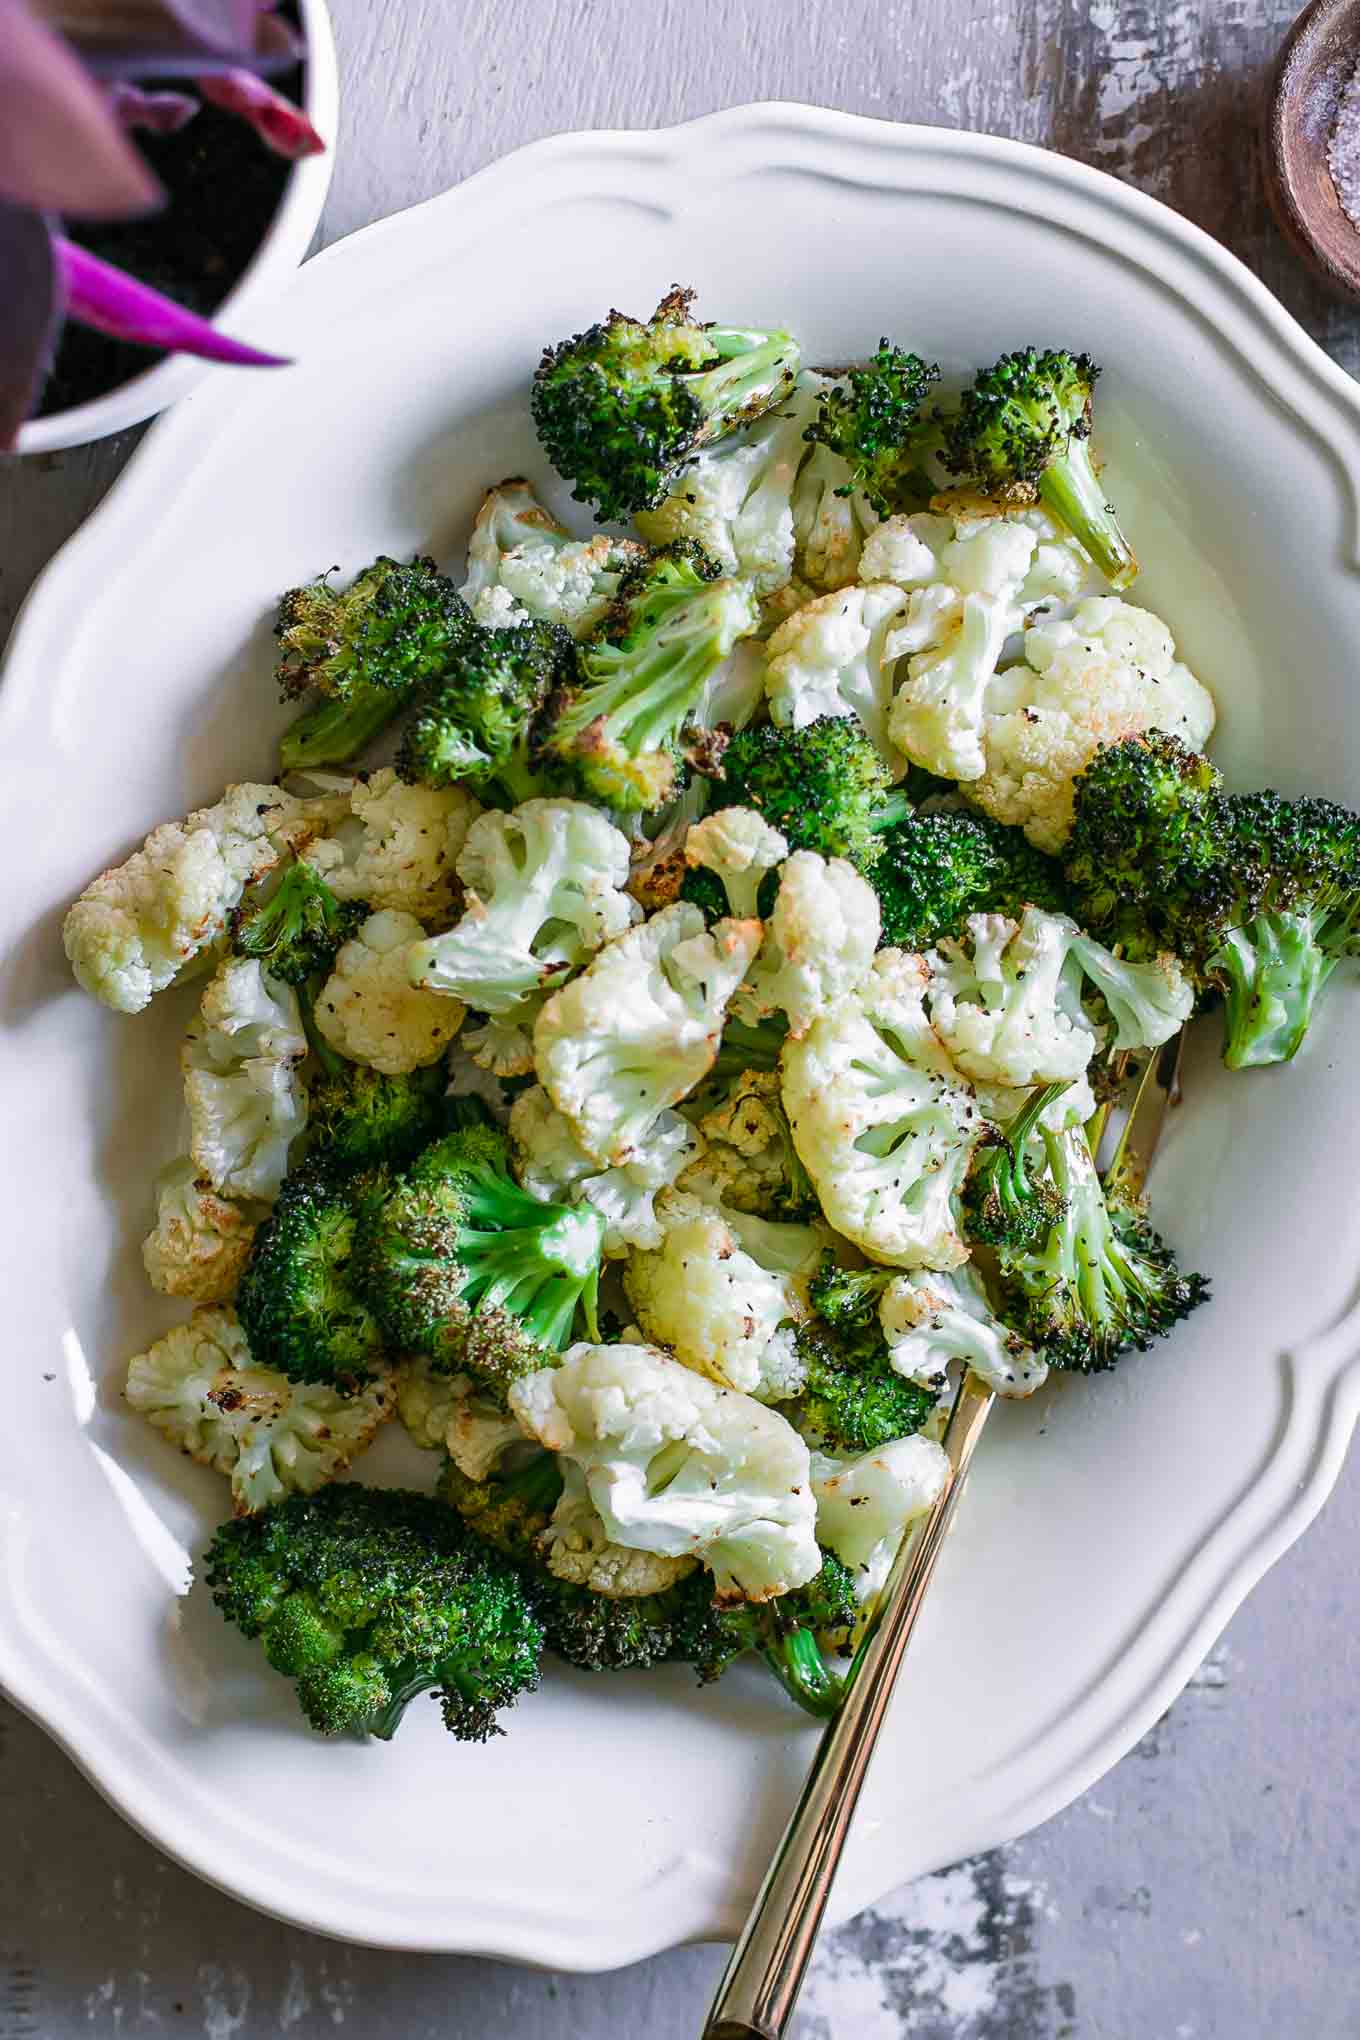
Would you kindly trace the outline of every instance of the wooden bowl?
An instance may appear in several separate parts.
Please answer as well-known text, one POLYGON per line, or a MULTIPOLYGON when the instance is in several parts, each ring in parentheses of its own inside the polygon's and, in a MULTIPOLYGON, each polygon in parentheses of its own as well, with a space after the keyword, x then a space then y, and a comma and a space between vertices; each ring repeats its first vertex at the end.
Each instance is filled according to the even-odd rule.
POLYGON ((1360 56, 1360 0, 1314 0, 1295 23, 1281 53, 1270 87, 1263 142, 1266 193, 1280 228, 1295 250, 1333 290, 1360 299, 1360 230, 1344 213, 1327 163, 1328 142, 1343 93, 1360 56))

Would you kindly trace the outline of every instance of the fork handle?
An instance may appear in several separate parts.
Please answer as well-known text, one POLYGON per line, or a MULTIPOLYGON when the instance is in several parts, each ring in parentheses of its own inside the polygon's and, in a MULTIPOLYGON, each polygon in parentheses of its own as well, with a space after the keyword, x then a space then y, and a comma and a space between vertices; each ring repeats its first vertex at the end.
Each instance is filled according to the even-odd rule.
POLYGON ((798 1802, 726 1968, 704 2030, 703 2040, 783 2040, 797 2003, 841 1855, 902 1661, 960 1495, 968 1465, 995 1397, 970 1371, 959 1388, 944 1440, 951 1465, 942 1492, 923 1521, 905 1536, 847 1676, 845 1698, 823 1735, 798 1802))

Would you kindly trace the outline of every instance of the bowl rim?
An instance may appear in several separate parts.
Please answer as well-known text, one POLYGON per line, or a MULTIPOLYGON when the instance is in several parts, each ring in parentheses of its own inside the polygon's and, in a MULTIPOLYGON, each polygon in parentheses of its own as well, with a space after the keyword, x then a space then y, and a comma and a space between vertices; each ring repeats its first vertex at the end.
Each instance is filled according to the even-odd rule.
MULTIPOLYGON (((338 57, 327 0, 297 0, 306 39, 302 106, 328 145, 325 150, 292 163, 277 208, 248 263, 212 316, 234 331, 240 318, 254 314, 305 258, 322 213, 333 174, 339 107, 338 57)), ((100 397, 24 423, 14 450, 20 455, 48 453, 88 444, 129 429, 162 412, 212 371, 213 364, 193 356, 173 355, 131 377, 100 397)))
MULTIPOLYGON (((1360 568, 1360 391, 1240 260, 1169 208, 1100 171, 1028 144, 969 131, 903 124, 780 101, 740 106, 661 130, 576 131, 527 144, 451 190, 336 243, 307 269, 349 261, 354 243, 425 235, 435 215, 497 219, 534 202, 546 166, 626 169, 633 190, 643 161, 663 176, 698 150, 708 164, 721 148, 763 163, 803 148, 805 162, 871 187, 886 159, 972 159, 1011 180, 1044 186, 1061 221, 1098 214, 1103 236, 1119 225, 1155 246, 1161 282, 1252 361, 1262 384, 1279 387, 1302 432, 1328 441, 1351 512, 1341 567, 1360 568), (1200 295, 1172 274, 1174 256, 1184 257, 1200 295), (1262 366, 1262 339, 1274 344, 1274 358, 1262 366)), ((0 1592, 0 1686, 50 1733, 123 1816, 184 1867, 271 1915, 331 1937, 410 1952, 472 1952, 581 1972, 621 1966, 687 1940, 734 1938, 746 1907, 725 1864, 688 1849, 643 1888, 619 1894, 602 1921, 588 1884, 550 1916, 515 1894, 476 1887, 421 1911, 407 1892, 356 1895, 337 1881, 304 1890, 286 1860, 261 1864, 203 1829, 192 1800, 171 1805, 151 1784, 156 1747, 126 1714, 98 1718, 96 1691, 60 1646, 34 1613, 29 1628, 7 1621, 0 1592)), ((1360 1411, 1360 1303, 1281 1357, 1287 1415, 1262 1473, 1205 1528, 1183 1573, 1114 1676, 1104 1672, 1061 1724, 1037 1737, 1015 1760, 1007 1798, 975 1808, 945 1857, 916 1867, 938 1868, 1036 1826, 1088 1788, 1144 1734, 1180 1691, 1244 1596, 1310 1523, 1335 1483, 1360 1411)), ((204 454, 230 426, 243 386, 218 381, 215 390, 155 427, 107 498, 35 583, 16 624, 0 691, 0 724, 45 682, 85 572, 118 537, 123 503, 151 502, 155 519, 172 517, 188 450, 204 454)), ((866 1904, 894 1878, 855 1892, 854 1906, 866 1904)), ((832 1919, 853 1909, 833 1897, 832 1919)))

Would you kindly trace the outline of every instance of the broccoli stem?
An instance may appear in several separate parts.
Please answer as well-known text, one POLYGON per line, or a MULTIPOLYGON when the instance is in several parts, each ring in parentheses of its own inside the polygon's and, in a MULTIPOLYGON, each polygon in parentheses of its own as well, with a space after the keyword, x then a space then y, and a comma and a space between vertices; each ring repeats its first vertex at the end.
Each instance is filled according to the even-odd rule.
POLYGON ((1082 1320, 1093 1335, 1096 1349, 1107 1365, 1127 1340, 1130 1329, 1158 1317, 1165 1280, 1164 1272, 1149 1265, 1132 1245, 1124 1241, 1113 1224, 1085 1135, 1077 1132, 1065 1135, 1041 1129, 1053 1179, 1067 1202, 1065 1210, 1051 1230, 1046 1247, 1035 1260, 1058 1285, 1066 1277, 1075 1293, 1082 1320))
POLYGON ((546 1349, 559 1350, 569 1336, 578 1300, 582 1306, 591 1338, 597 1337, 596 1305, 600 1224, 593 1213, 565 1212, 556 1223, 482 1233, 469 1230, 460 1238, 460 1255, 469 1273, 462 1297, 470 1306, 508 1310, 546 1349))
POLYGON ((974 1236, 986 1244, 1017 1246, 1046 1232, 1057 1214, 1052 1191, 1031 1178, 1026 1151, 1028 1140, 1048 1106, 1068 1089, 1070 1080, 1050 1083, 1033 1091, 1019 1112, 1003 1130, 1002 1141, 979 1152, 965 1202, 974 1221, 974 1236))
POLYGON ((721 358, 715 365, 697 374, 687 374, 683 379, 684 388, 695 396, 708 417, 717 421, 744 410, 752 401, 763 404, 772 383, 792 381, 785 367, 789 339, 783 334, 772 335, 752 330, 711 328, 704 331, 703 338, 721 358))
POLYGON ((439 1671, 413 1671, 394 1673, 392 1697, 386 1706, 366 1724, 367 1733, 386 1742, 391 1740, 400 1726, 406 1709, 413 1700, 436 1687, 440 1682, 439 1671))
POLYGON ((1114 588, 1126 587, 1137 577, 1138 563, 1118 523, 1117 518, 1091 462, 1087 441, 1073 438, 1065 456, 1047 465, 1038 481, 1038 494, 1044 503, 1076 537, 1114 588))
POLYGON ((812 1631, 797 1625, 762 1646, 762 1657, 791 1699, 816 1719, 827 1720, 835 1715, 844 1696, 845 1684, 843 1676, 829 1670, 812 1631))
POLYGON ((285 732, 279 750, 281 772, 299 771, 348 762, 358 755, 395 717, 404 706, 406 697, 396 690, 359 683, 343 698, 324 698, 296 718, 285 732))
POLYGON ((869 827, 876 835, 898 825, 914 812, 913 803, 905 791, 899 788, 886 797, 882 805, 870 818, 869 827))
MULTIPOLYGON (((712 641, 707 634, 696 634, 677 654, 672 650, 674 635, 662 631, 657 634, 641 657, 634 651, 619 652, 614 673, 584 691, 578 705, 564 714, 558 728, 564 737, 577 736, 600 718, 610 739, 628 752, 655 752, 670 744, 696 706, 714 664, 712 641)), ((607 647, 594 654, 598 665, 611 663, 607 647)))
POLYGON ((1338 959, 1318 945, 1316 917, 1303 911, 1260 914, 1246 926, 1232 929, 1210 957, 1205 968, 1223 985, 1226 1023, 1225 1063, 1231 1070, 1265 1066, 1293 1059, 1309 1029, 1319 995, 1338 959))

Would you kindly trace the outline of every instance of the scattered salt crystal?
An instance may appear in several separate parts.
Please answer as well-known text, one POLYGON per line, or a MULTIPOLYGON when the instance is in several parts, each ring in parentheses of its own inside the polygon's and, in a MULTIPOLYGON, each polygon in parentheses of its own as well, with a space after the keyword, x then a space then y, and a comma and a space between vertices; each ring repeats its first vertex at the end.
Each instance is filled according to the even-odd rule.
POLYGON ((1357 62, 1342 94, 1328 140, 1327 155, 1328 167, 1342 208, 1353 225, 1360 229, 1360 61, 1357 62))

